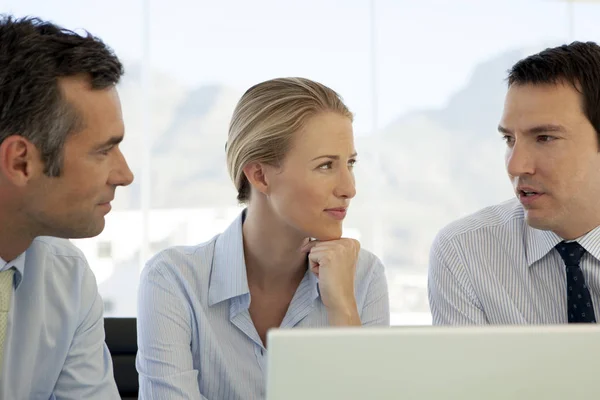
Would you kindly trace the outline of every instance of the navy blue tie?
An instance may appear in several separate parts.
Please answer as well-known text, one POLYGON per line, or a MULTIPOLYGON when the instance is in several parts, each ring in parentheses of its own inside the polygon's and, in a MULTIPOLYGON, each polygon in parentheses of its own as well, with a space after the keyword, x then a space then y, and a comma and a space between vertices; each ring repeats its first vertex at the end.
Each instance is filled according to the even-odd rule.
POLYGON ((555 247, 564 261, 566 266, 567 294, 567 311, 569 323, 596 323, 591 295, 580 266, 580 261, 586 250, 578 242, 561 242, 555 247))

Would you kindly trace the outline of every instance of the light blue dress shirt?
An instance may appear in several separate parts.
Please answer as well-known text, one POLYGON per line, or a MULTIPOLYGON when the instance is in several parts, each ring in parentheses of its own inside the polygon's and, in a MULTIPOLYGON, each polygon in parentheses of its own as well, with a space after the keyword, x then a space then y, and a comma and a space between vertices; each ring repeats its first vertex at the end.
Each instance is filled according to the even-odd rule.
MULTIPOLYGON (((489 207, 449 225, 440 231, 431 249, 428 285, 430 306, 434 325, 492 324, 496 325, 513 324, 555 324, 568 323, 567 302, 566 267, 555 246, 563 240, 553 232, 534 229, 527 224, 524 218, 524 211, 518 200, 514 199, 495 206, 489 207)), ((581 267, 591 293, 595 314, 600 316, 600 226, 576 240, 587 250, 581 261, 581 267)))
MULTIPOLYGON (((244 259, 241 214, 225 232, 206 243, 190 247, 174 247, 161 252, 149 261, 141 276, 138 303, 138 343, 137 368, 139 373, 140 399, 176 399, 241 400, 262 399, 265 395, 266 351, 249 315, 250 296, 244 259)), ((361 249, 358 260, 355 283, 355 292, 362 325, 389 325, 389 300, 383 265, 375 256, 361 249)), ((281 324, 281 328, 310 327, 328 327, 327 312, 319 297, 318 281, 314 274, 307 271, 296 292, 281 324)))
POLYGON ((0 400, 30 399, 43 400, 49 399, 98 400, 120 399, 113 376, 111 357, 104 342, 103 303, 99 295, 95 278, 83 254, 67 240, 48 237, 39 237, 34 240, 28 249, 14 260, 7 263, 0 259, 0 271, 15 268, 14 284, 8 320, 3 363, 0 375, 0 400))

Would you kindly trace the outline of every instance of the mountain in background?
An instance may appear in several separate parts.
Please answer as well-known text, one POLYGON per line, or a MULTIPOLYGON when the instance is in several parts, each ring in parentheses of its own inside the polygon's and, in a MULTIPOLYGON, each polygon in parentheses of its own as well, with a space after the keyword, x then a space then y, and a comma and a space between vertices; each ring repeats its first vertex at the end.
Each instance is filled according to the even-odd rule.
MULTIPOLYGON (((359 229, 363 246, 379 253, 387 266, 422 271, 426 264, 431 241, 441 227, 456 218, 511 196, 510 186, 504 172, 503 159, 504 145, 496 131, 502 109, 506 86, 505 79, 507 69, 525 54, 521 51, 511 51, 477 66, 465 86, 451 97, 444 108, 415 111, 401 116, 375 135, 357 137, 356 143, 361 159, 356 171, 359 193, 353 203, 345 226, 359 229)), ((167 76, 156 74, 150 78, 150 96, 145 98, 139 70, 132 66, 120 87, 128 135, 123 147, 136 177, 135 185, 118 195, 116 206, 120 208, 140 208, 142 155, 143 146, 150 145, 150 134, 156 135, 152 141, 150 204, 152 208, 189 208, 231 206, 236 204, 235 191, 227 173, 224 147, 231 114, 242 93, 220 85, 211 85, 189 90, 167 76), (143 120, 150 121, 150 125, 144 127, 143 120)))

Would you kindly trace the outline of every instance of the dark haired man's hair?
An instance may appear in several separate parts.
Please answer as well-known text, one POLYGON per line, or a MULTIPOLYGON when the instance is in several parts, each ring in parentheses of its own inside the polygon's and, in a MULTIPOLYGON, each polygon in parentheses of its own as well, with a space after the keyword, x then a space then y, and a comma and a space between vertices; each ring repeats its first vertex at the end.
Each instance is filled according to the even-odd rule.
POLYGON ((86 32, 84 36, 51 23, 30 17, 18 19, 5 15, 0 15, 0 143, 10 135, 19 135, 31 141, 39 150, 45 165, 45 173, 50 176, 59 176, 62 168, 63 147, 68 135, 76 131, 80 127, 81 123, 78 113, 63 97, 59 86, 59 79, 81 75, 89 78, 92 89, 103 89, 116 85, 123 73, 123 66, 112 50, 99 39, 86 32))
POLYGON ((582 104, 582 110, 600 138, 600 46, 593 42, 575 42, 553 48, 549 48, 537 54, 529 56, 519 61, 509 70, 508 79, 508 86, 530 84, 557 84, 563 82, 570 84, 581 94, 582 104))

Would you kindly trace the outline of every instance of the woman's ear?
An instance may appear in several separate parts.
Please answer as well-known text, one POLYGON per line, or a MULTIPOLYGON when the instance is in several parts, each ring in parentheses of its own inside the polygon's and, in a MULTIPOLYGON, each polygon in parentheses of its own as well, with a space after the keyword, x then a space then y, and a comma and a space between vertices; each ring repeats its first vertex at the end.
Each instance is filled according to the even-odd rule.
POLYGON ((268 194, 269 188, 269 183, 266 174, 266 168, 269 168, 266 165, 258 162, 254 162, 247 165, 243 168, 243 172, 252 187, 260 192, 264 194, 268 194))

